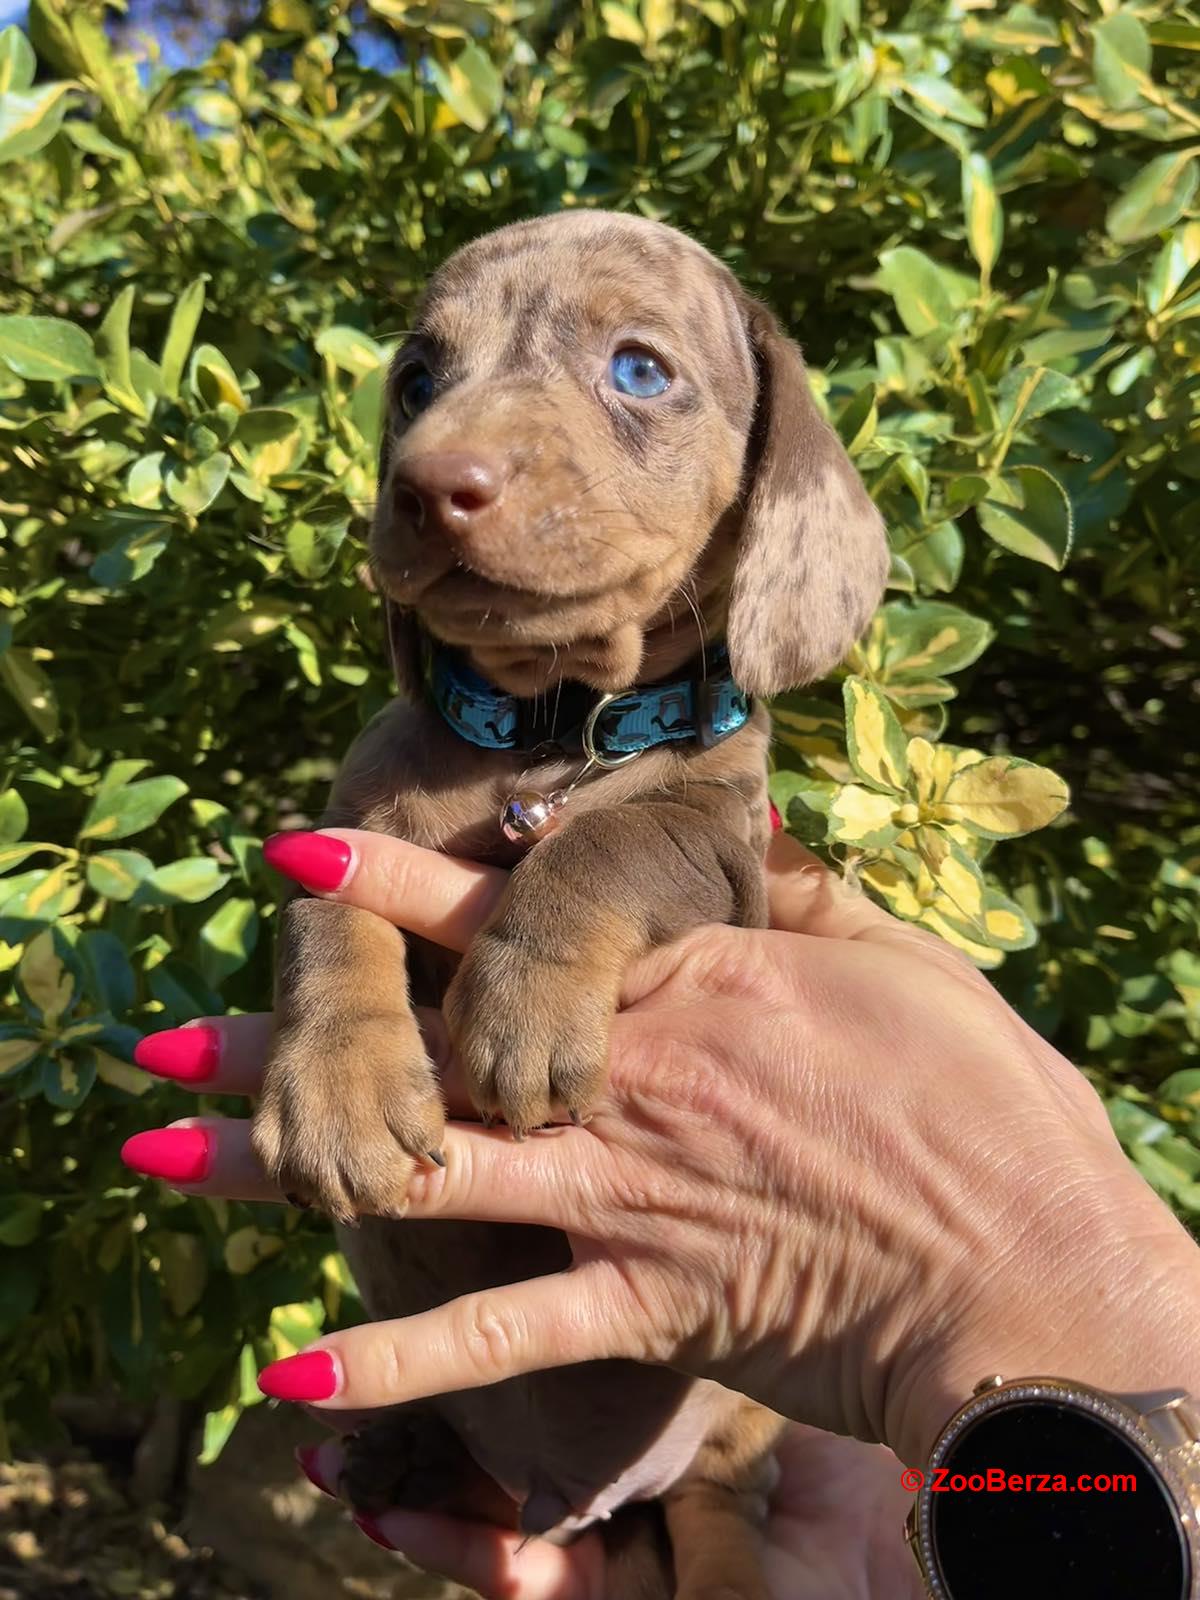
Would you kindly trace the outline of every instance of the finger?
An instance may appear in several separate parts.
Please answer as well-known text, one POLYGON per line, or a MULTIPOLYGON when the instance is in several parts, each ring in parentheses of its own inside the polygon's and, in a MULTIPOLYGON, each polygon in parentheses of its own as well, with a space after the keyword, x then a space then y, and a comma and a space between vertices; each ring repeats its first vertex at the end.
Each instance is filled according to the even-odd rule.
MULTIPOLYGON (((135 1048, 134 1059, 145 1071, 201 1093, 255 1096, 261 1093, 266 1065, 272 1042, 272 1018, 270 1012, 200 1019, 144 1037, 135 1048)), ((475 1114, 459 1064, 453 1060, 443 1014, 432 1008, 413 1008, 431 1061, 442 1079, 444 1097, 451 1117, 469 1118, 475 1114)))
POLYGON ((490 1600, 598 1600, 603 1594, 604 1553, 598 1534, 589 1534, 565 1548, 493 1525, 440 1514, 391 1511, 377 1517, 355 1519, 364 1533, 379 1545, 399 1552, 422 1569, 444 1576, 490 1600))
POLYGON ((795 839, 780 831, 772 839, 765 859, 771 926, 780 930, 833 939, 940 943, 933 936, 897 918, 872 901, 864 891, 848 884, 795 839))
POLYGON ((496 905, 508 881, 507 871, 454 858, 392 837, 364 830, 329 829, 316 832, 292 832, 273 835, 264 846, 264 858, 278 871, 320 896, 376 912, 401 928, 461 953, 496 905))
MULTIPOLYGON (((406 1194, 397 1194, 396 1210, 415 1218, 445 1218, 581 1228, 598 1143, 580 1128, 556 1126, 518 1144, 505 1129, 484 1130, 478 1123, 447 1123, 441 1152, 445 1166, 423 1161, 413 1167, 406 1194)), ((183 1192, 253 1202, 282 1202, 289 1198, 264 1170, 252 1147, 250 1119, 187 1118, 131 1136, 122 1147, 121 1160, 140 1175, 162 1181, 183 1192)))
POLYGON ((259 1374, 259 1387, 268 1397, 333 1408, 386 1406, 489 1385, 522 1374, 598 1359, 642 1354, 637 1341, 624 1330, 634 1326, 631 1296, 618 1276, 598 1260, 560 1273, 463 1296, 435 1310, 392 1321, 361 1324, 330 1335, 296 1355, 271 1364, 259 1374))

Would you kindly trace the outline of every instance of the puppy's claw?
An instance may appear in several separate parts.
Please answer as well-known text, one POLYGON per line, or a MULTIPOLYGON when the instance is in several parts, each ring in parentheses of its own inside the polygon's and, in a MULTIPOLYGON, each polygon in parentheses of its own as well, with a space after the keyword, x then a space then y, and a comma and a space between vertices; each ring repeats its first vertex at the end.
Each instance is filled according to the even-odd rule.
POLYGON ((583 1127, 584 1121, 579 1112, 572 1108, 568 1112, 571 1123, 577 1127, 583 1127))
POLYGON ((427 1152, 428 1159, 437 1166, 444 1169, 446 1166, 446 1161, 443 1153, 439 1150, 431 1150, 427 1152))

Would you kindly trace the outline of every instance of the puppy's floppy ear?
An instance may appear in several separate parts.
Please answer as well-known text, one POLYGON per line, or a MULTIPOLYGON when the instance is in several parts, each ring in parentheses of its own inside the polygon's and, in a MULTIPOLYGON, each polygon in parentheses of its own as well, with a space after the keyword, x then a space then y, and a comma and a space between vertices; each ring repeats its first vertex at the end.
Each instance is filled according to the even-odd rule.
MULTIPOLYGON (((386 649, 389 662, 399 694, 404 699, 415 700, 420 698, 422 686, 419 630, 414 613, 402 607, 384 595, 382 601, 386 649)), ((377 477, 376 510, 385 493, 391 458, 391 440, 390 418, 387 412, 388 402, 385 398, 381 424, 380 447, 377 477)))
POLYGON ((731 594, 727 632, 731 664, 738 683, 751 694, 768 695, 818 679, 834 667, 862 633, 882 595, 890 560, 883 522, 837 436, 816 408, 799 347, 784 335, 770 309, 742 293, 741 309, 758 373, 758 400, 748 463, 744 513, 731 594))

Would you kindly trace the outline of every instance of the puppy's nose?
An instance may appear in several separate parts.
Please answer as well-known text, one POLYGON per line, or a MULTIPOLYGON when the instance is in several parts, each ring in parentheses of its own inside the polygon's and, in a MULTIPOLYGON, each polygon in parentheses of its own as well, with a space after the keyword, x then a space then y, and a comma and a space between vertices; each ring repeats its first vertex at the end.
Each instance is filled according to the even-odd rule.
POLYGON ((400 463, 395 473, 393 490, 397 510, 410 518, 419 529, 440 531, 450 536, 467 532, 480 515, 499 498, 506 477, 502 465, 492 458, 466 451, 444 451, 424 454, 400 463))

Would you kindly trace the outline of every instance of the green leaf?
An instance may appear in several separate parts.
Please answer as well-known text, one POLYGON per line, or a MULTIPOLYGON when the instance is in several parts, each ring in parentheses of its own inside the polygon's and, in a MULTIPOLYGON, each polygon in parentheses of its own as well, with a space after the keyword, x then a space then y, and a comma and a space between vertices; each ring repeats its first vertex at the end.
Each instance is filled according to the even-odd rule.
POLYGON ((199 515, 211 505, 222 491, 229 476, 232 464, 230 456, 224 452, 219 452, 191 465, 178 461, 169 461, 164 480, 167 495, 173 502, 192 515, 199 515))
POLYGON ((57 699, 52 681, 33 656, 32 651, 23 648, 11 647, 0 656, 0 680, 43 740, 48 742, 56 739, 59 729, 59 712, 57 699))
POLYGON ((96 350, 106 392, 121 406, 139 416, 146 415, 146 406, 134 386, 131 366, 130 323, 135 297, 134 285, 128 285, 113 302, 96 334, 96 350))
POLYGON ((21 28, 11 24, 0 33, 0 96, 27 90, 33 85, 37 63, 33 49, 21 28))
POLYGON ((457 118, 476 132, 482 132, 499 112, 503 95, 502 80, 488 55, 473 43, 468 43, 454 60, 445 65, 435 59, 429 61, 430 72, 439 94, 457 118))
POLYGON ((901 320, 910 334, 919 337, 937 331, 948 331, 954 321, 958 309, 966 303, 966 294, 958 276, 947 271, 922 252, 910 246, 901 246, 881 253, 877 284, 892 296, 901 320))
POLYGON ((72 94, 76 86, 68 82, 51 82, 24 93, 13 91, 0 95, 0 163, 26 160, 47 145, 59 131, 72 94))
POLYGON ((1109 236, 1119 243, 1130 243, 1145 238, 1173 225, 1190 205, 1196 193, 1200 172, 1196 159, 1197 146, 1185 150, 1164 154, 1150 161, 1108 210, 1106 225, 1109 236))
MULTIPOLYGON (((20 1248, 32 1242, 40 1231, 45 1204, 40 1197, 29 1194, 8 1194, 0 1198, 0 1245, 12 1248, 20 1248)), ((0 45, 4 39, 0 35, 0 45)))
POLYGON ((186 287, 177 300, 164 342, 160 363, 163 392, 172 398, 178 396, 181 381, 204 306, 207 275, 203 273, 186 287))
POLYGON ((980 266, 982 283, 985 287, 990 283, 991 273, 999 254, 1003 239, 1003 211, 996 189, 990 161, 981 153, 973 153, 962 161, 962 200, 968 241, 973 257, 980 266))
POLYGON ((907 741, 884 694, 862 677, 849 676, 843 684, 847 744, 850 761, 858 777, 870 787, 896 797, 903 788, 908 778, 907 741))
POLYGON ((918 104, 935 118, 945 118, 974 127, 985 127, 989 118, 984 109, 974 103, 945 78, 919 72, 900 79, 900 85, 918 104))
POLYGON ((38 381, 59 382, 74 378, 97 379, 101 376, 91 337, 82 329, 62 319, 42 316, 0 316, 0 359, 22 378, 38 381))
POLYGON ((964 550, 962 534, 955 522, 947 520, 925 530, 916 542, 904 545, 902 553, 921 588, 947 594, 957 586, 962 567, 964 550))
POLYGON ((155 870, 140 888, 138 896, 139 903, 198 903, 208 898, 219 889, 224 880, 224 875, 218 862, 208 855, 180 859, 155 870))
POLYGON ((0 795, 0 845, 8 845, 24 838, 28 827, 28 810, 24 800, 16 789, 9 788, 0 795))
POLYGON ((119 1016, 132 1009, 136 996, 134 974, 123 944, 116 935, 105 929, 88 929, 80 937, 75 948, 83 969, 85 985, 94 1003, 102 1010, 119 1016))
POLYGON ((142 882, 149 878, 153 870, 153 863, 146 857, 137 852, 125 850, 109 850, 89 857, 87 865, 87 882, 94 892, 106 898, 121 902, 129 900, 142 882))
POLYGON ((221 351, 210 345, 200 345, 193 352, 189 368, 189 384, 194 394, 207 406, 214 409, 223 404, 232 405, 239 412, 246 410, 248 403, 233 368, 221 351))
POLYGON ((319 520, 314 516, 306 520, 298 520, 289 527, 285 541, 288 558, 294 569, 301 577, 312 580, 322 577, 332 566, 349 530, 349 517, 333 516, 319 520))
POLYGON ((1061 484, 1045 469, 1033 466, 1018 466, 991 480, 988 498, 976 508, 980 523, 994 541, 1010 551, 1060 571, 1069 557, 1073 536, 1073 517, 1070 501, 1061 484))
POLYGON ((163 476, 167 457, 163 451, 156 451, 139 457, 130 467, 126 481, 126 497, 133 506, 149 509, 158 508, 163 502, 164 487, 163 476))
POLYGON ((1094 78, 1102 99, 1111 109, 1120 110, 1135 104, 1141 97, 1140 84, 1150 72, 1152 55, 1151 43, 1145 27, 1129 10, 1121 10, 1100 20, 1092 28, 1094 78))
POLYGON ((259 931, 259 919, 254 900, 232 896, 224 902, 203 925, 198 934, 200 968, 205 981, 218 988, 227 977, 245 965, 255 950, 259 931))
POLYGON ((1053 770, 1014 758, 999 756, 986 758, 957 770, 946 785, 938 811, 942 820, 959 823, 981 837, 998 839, 1019 836, 1045 827, 1064 811, 1070 797, 1066 784, 1053 770))
POLYGON ((152 825, 174 800, 187 792, 187 785, 175 777, 164 776, 121 785, 97 793, 85 817, 79 838, 110 840, 132 836, 152 825))
POLYGON ((1084 394, 1079 383, 1059 372, 1043 366, 1019 366, 1010 370, 1000 381, 995 396, 996 414, 999 427, 1011 435, 1019 428, 1048 413, 1080 404, 1084 394))
POLYGON ((335 366, 358 377, 371 373, 386 363, 387 355, 383 347, 359 329, 343 325, 334 325, 323 330, 316 339, 316 350, 335 366))
POLYGON ((94 560, 90 569, 90 576, 95 583, 105 588, 118 588, 141 579, 150 571, 167 546, 172 530, 171 524, 160 520, 138 519, 94 560))

